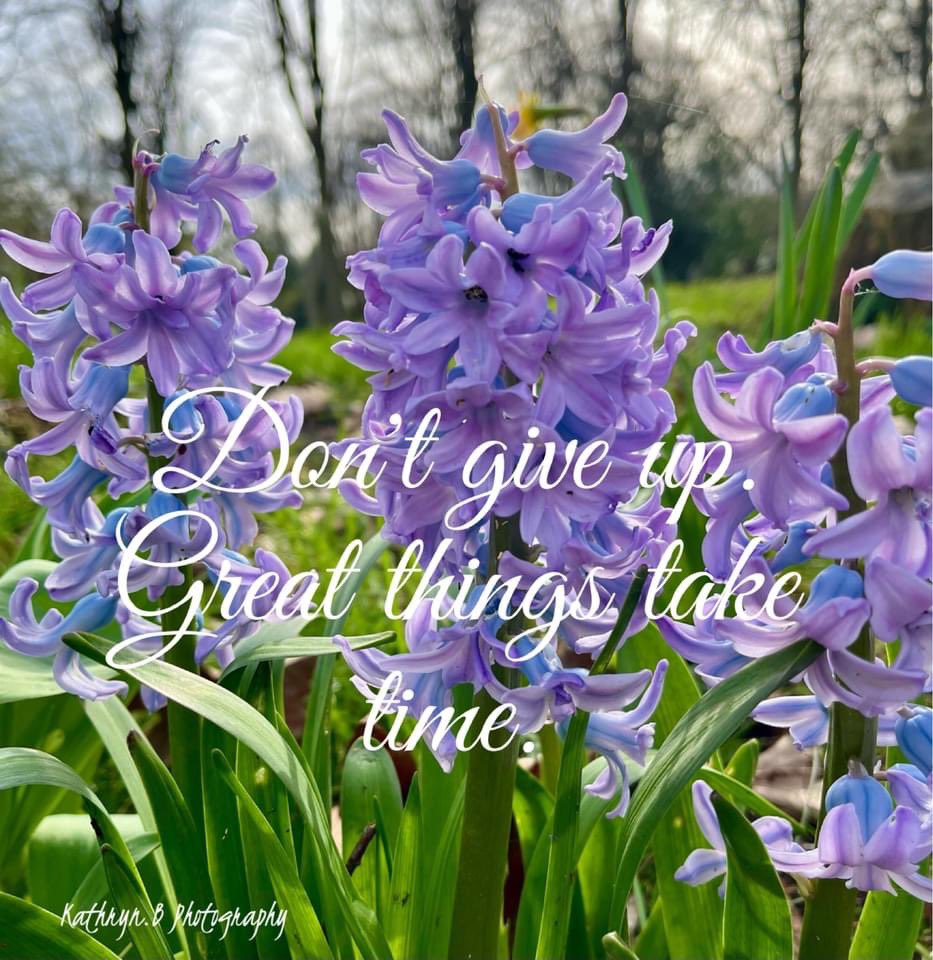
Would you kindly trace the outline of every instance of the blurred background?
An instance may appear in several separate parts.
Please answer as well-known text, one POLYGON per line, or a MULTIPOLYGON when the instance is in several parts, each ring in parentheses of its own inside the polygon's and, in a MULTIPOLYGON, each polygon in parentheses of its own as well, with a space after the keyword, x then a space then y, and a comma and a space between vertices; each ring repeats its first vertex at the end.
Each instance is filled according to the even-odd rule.
MULTIPOLYGON (((743 330, 756 345, 789 328, 777 322, 776 296, 789 276, 804 282, 814 246, 808 239, 827 169, 838 157, 846 194, 824 292, 784 316, 800 328, 815 315, 831 316, 840 277, 895 247, 930 249, 930 0, 383 0, 0 0, 0 226, 44 239, 56 208, 66 204, 83 216, 109 197, 114 183, 128 183, 133 144, 195 156, 209 140, 250 136, 247 158, 276 169, 279 187, 251 205, 267 253, 291 260, 280 308, 299 323, 296 335, 279 359, 294 372, 286 388, 303 400, 306 440, 354 434, 368 387, 363 374, 332 353, 330 328, 342 318, 359 316, 360 300, 344 279, 344 257, 374 243, 379 222, 354 193, 361 149, 386 139, 379 111, 389 106, 405 116, 428 150, 449 158, 477 109, 481 76, 491 97, 522 113, 523 122, 581 128, 621 90, 630 106, 619 140, 630 176, 620 188, 625 209, 655 223, 674 218, 674 234, 662 268, 648 278, 660 295, 664 322, 687 316, 696 322, 700 336, 682 356, 671 382, 684 433, 700 431, 688 399, 693 369, 711 356, 724 329, 743 330)), ((258 545, 270 545, 296 570, 331 566, 349 539, 372 535, 376 526, 328 493, 309 493, 304 508, 264 516, 258 545)), ((916 304, 896 304, 876 294, 859 299, 859 345, 864 354, 929 352, 929 313, 916 304)), ((0 315, 0 453, 41 429, 19 397, 17 367, 29 358, 0 315)), ((43 532, 25 496, 0 472, 0 568, 43 532)), ((346 628, 349 634, 382 630, 379 575, 370 578, 346 628)), ((345 744, 362 711, 340 668, 334 744, 345 744)), ((307 664, 288 671, 296 724, 307 687, 307 664)), ((0 271, 20 290, 32 277, 0 253, 0 271)), ((58 473, 69 461, 68 453, 29 464, 46 477, 58 473)), ((529 186, 550 193, 566 188, 557 180, 529 186)))

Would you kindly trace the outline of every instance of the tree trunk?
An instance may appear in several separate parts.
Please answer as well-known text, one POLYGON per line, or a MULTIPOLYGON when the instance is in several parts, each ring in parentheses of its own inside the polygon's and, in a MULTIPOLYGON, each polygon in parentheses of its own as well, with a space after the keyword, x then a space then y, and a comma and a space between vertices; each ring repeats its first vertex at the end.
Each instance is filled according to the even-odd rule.
POLYGON ((472 126, 478 88, 478 83, 475 69, 474 38, 477 4, 477 0, 449 0, 449 18, 454 59, 459 80, 459 94, 457 100, 456 125, 452 133, 452 139, 456 149, 459 145, 459 133, 472 126))
POLYGON ((789 103, 791 118, 791 156, 790 183, 792 202, 796 210, 798 204, 802 161, 803 110, 804 70, 809 51, 806 28, 807 8, 807 0, 797 0, 794 21, 790 38, 793 48, 793 69, 791 81, 791 94, 789 103))
POLYGON ((103 44, 111 50, 114 87, 120 103, 123 120, 123 128, 120 144, 120 165, 129 183, 133 182, 133 148, 135 140, 133 125, 139 108, 133 96, 132 85, 136 43, 138 31, 136 26, 132 0, 118 0, 114 3, 98 0, 97 8, 103 44))

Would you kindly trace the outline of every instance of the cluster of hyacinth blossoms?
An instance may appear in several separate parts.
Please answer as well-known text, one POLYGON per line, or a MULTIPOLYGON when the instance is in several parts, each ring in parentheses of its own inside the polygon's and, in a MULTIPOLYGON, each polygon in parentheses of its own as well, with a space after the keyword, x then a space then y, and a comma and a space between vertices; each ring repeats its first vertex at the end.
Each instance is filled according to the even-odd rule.
MULTIPOLYGON (((236 551, 253 542, 257 531, 255 514, 302 503, 287 479, 257 493, 239 492, 270 474, 272 434, 256 421, 236 425, 254 390, 283 382, 289 371, 269 361, 290 338, 294 324, 272 305, 283 284, 286 261, 280 256, 271 267, 258 243, 248 237, 256 230, 243 201, 269 190, 276 180, 270 169, 241 161, 247 138, 242 136, 234 146, 217 154, 212 143, 197 157, 135 155, 138 189, 116 186, 113 200, 95 209, 86 228, 69 208, 56 214, 48 242, 0 231, 0 245, 12 259, 46 277, 27 286, 19 299, 6 279, 0 280, 0 304, 35 360, 20 370, 21 393, 33 414, 52 428, 10 449, 5 469, 33 501, 47 511, 53 549, 61 560, 43 584, 53 603, 73 604, 65 614, 53 608, 40 617, 32 610, 38 582, 26 577, 14 588, 8 618, 0 620, 0 639, 26 656, 54 656, 54 676, 64 689, 88 700, 126 692, 126 684, 93 674, 62 639, 68 633, 107 631, 117 623, 125 641, 138 636, 140 652, 161 648, 160 637, 174 635, 125 606, 116 585, 124 547, 147 525, 154 531, 125 574, 129 592, 143 591, 152 603, 164 596, 167 615, 196 558, 200 577, 222 578, 232 616, 213 631, 198 616, 195 658, 199 662, 213 652, 222 665, 232 659, 234 643, 257 630, 257 622, 238 612, 237 599, 264 570, 285 571, 277 557, 259 549, 252 563, 236 551), (68 468, 50 480, 33 474, 32 459, 70 449, 76 452, 68 468), (224 264, 209 253, 222 237, 225 212, 237 240, 232 249, 241 267, 224 264), (170 253, 180 242, 184 222, 193 223, 193 251, 170 253), (204 477, 211 485, 193 498, 183 491, 189 476, 204 477), (215 463, 215 454, 235 432, 234 452, 215 463), (152 488, 155 474, 163 476, 162 489, 152 488), (168 406, 171 420, 164 431, 163 413, 168 406)), ((302 410, 296 399, 272 404, 293 438, 301 426, 302 410)), ((142 690, 150 709, 162 704, 156 693, 142 690)))
MULTIPOLYGON (((520 143, 510 137, 519 119, 495 105, 482 108, 453 160, 439 160, 423 149, 400 116, 384 111, 390 141, 362 154, 375 170, 358 176, 361 198, 384 219, 377 246, 349 257, 350 280, 365 296, 364 320, 338 324, 338 354, 370 373, 371 392, 362 417, 362 443, 378 448, 372 462, 381 469, 372 494, 348 481, 341 490, 355 508, 384 518, 383 536, 400 545, 419 543, 439 560, 432 573, 442 590, 468 573, 487 578, 496 573, 528 585, 546 571, 560 576, 570 593, 594 590, 606 613, 595 621, 569 620, 548 644, 531 641, 536 616, 551 600, 538 594, 524 629, 503 623, 502 611, 492 601, 472 620, 446 624, 422 616, 407 630, 408 652, 349 651, 345 653, 360 689, 368 694, 396 670, 414 695, 411 709, 450 705, 453 685, 464 682, 515 708, 514 725, 528 734, 551 722, 562 726, 577 709, 591 712, 586 744, 609 760, 604 773, 589 789, 602 797, 619 797, 613 813, 623 814, 628 798, 624 757, 643 763, 654 734, 650 718, 660 696, 666 664, 636 673, 598 676, 563 662, 561 649, 593 658, 604 645, 639 567, 654 560, 673 531, 656 492, 636 499, 644 451, 667 434, 676 417, 665 383, 694 328, 682 321, 658 337, 659 301, 640 281, 665 250, 672 224, 648 229, 638 217, 625 217, 613 183, 624 174, 623 157, 611 144, 626 111, 625 97, 617 95, 606 112, 578 133, 540 130, 520 143), (600 483, 587 490, 555 475, 579 445, 605 440, 608 466, 600 483), (479 486, 466 487, 463 465, 478 448, 504 456, 507 481, 488 516, 480 514, 481 495, 494 476, 479 460, 479 486), (422 473, 407 483, 402 475, 405 442, 427 411, 437 410, 436 440, 421 459, 422 473), (572 181, 564 193, 551 197, 525 191, 517 180, 534 177, 534 169, 560 172, 572 181), (495 666, 521 671, 523 685, 506 682, 495 666)), ((457 748, 449 736, 437 748, 439 760, 448 767, 457 748)), ((635 614, 629 633, 644 625, 644 614, 635 614)))
MULTIPOLYGON (((664 619, 658 624, 668 641, 711 686, 750 662, 807 637, 823 649, 801 677, 810 693, 766 699, 752 713, 763 724, 787 728, 799 750, 827 744, 832 711, 846 711, 864 730, 862 756, 842 758, 849 768, 828 787, 816 848, 807 852, 792 842, 788 830, 765 817, 756 824, 776 867, 801 876, 843 878, 851 888, 892 891, 891 882, 926 900, 932 899, 930 878, 917 869, 930 852, 931 710, 914 704, 931 691, 931 543, 933 358, 854 360, 851 349, 851 307, 859 283, 870 280, 887 295, 933 301, 933 255, 899 250, 850 275, 842 290, 839 323, 822 323, 755 353, 742 337, 725 334, 717 347, 724 374, 706 362, 695 372, 694 393, 699 416, 715 436, 732 444, 732 474, 696 496, 697 506, 708 518, 702 549, 705 563, 715 576, 724 578, 739 556, 748 554, 765 595, 778 575, 797 570, 809 585, 809 598, 797 610, 790 595, 778 601, 771 617, 717 619, 697 614, 691 625, 664 619), (899 747, 912 762, 886 771, 873 769, 876 745, 899 747), (890 795, 874 775, 890 782, 890 795)), ((698 819, 715 850, 696 850, 678 874, 686 882, 701 883, 723 872, 722 842, 706 788, 698 784, 693 791, 698 819)))

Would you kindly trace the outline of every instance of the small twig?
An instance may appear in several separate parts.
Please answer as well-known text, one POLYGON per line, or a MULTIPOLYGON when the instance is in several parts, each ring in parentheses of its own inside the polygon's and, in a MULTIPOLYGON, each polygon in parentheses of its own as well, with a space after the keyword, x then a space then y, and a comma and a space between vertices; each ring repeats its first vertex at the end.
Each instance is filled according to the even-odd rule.
POLYGON ((363 830, 360 838, 353 849, 347 861, 346 867, 349 875, 352 875, 359 866, 366 851, 376 834, 376 823, 369 823, 363 830))

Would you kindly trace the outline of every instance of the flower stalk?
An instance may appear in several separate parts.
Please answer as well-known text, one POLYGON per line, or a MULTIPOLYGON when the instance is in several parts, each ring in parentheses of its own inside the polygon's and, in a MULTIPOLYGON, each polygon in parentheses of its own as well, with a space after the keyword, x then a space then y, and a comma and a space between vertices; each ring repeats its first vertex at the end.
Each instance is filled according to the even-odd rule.
MULTIPOLYGON (((815 881, 813 894, 806 904, 800 944, 799 960, 844 960, 848 957, 857 906, 857 891, 846 887, 844 879, 820 879, 815 881)), ((870 772, 874 767, 878 719, 867 717, 837 701, 830 708, 829 731, 819 820, 821 824, 826 814, 826 794, 830 785, 847 773, 851 761, 857 759, 870 772)), ((851 273, 841 290, 838 325, 834 333, 836 359, 839 382, 838 411, 846 417, 850 430, 860 417, 860 374, 856 364, 853 325, 854 294, 857 278, 851 273)), ((865 509, 865 503, 854 489, 848 465, 846 443, 842 442, 831 462, 836 489, 846 497, 850 506, 840 514, 840 520, 865 509)), ((852 653, 868 661, 872 661, 874 644, 870 627, 867 622, 850 649, 852 653)))

